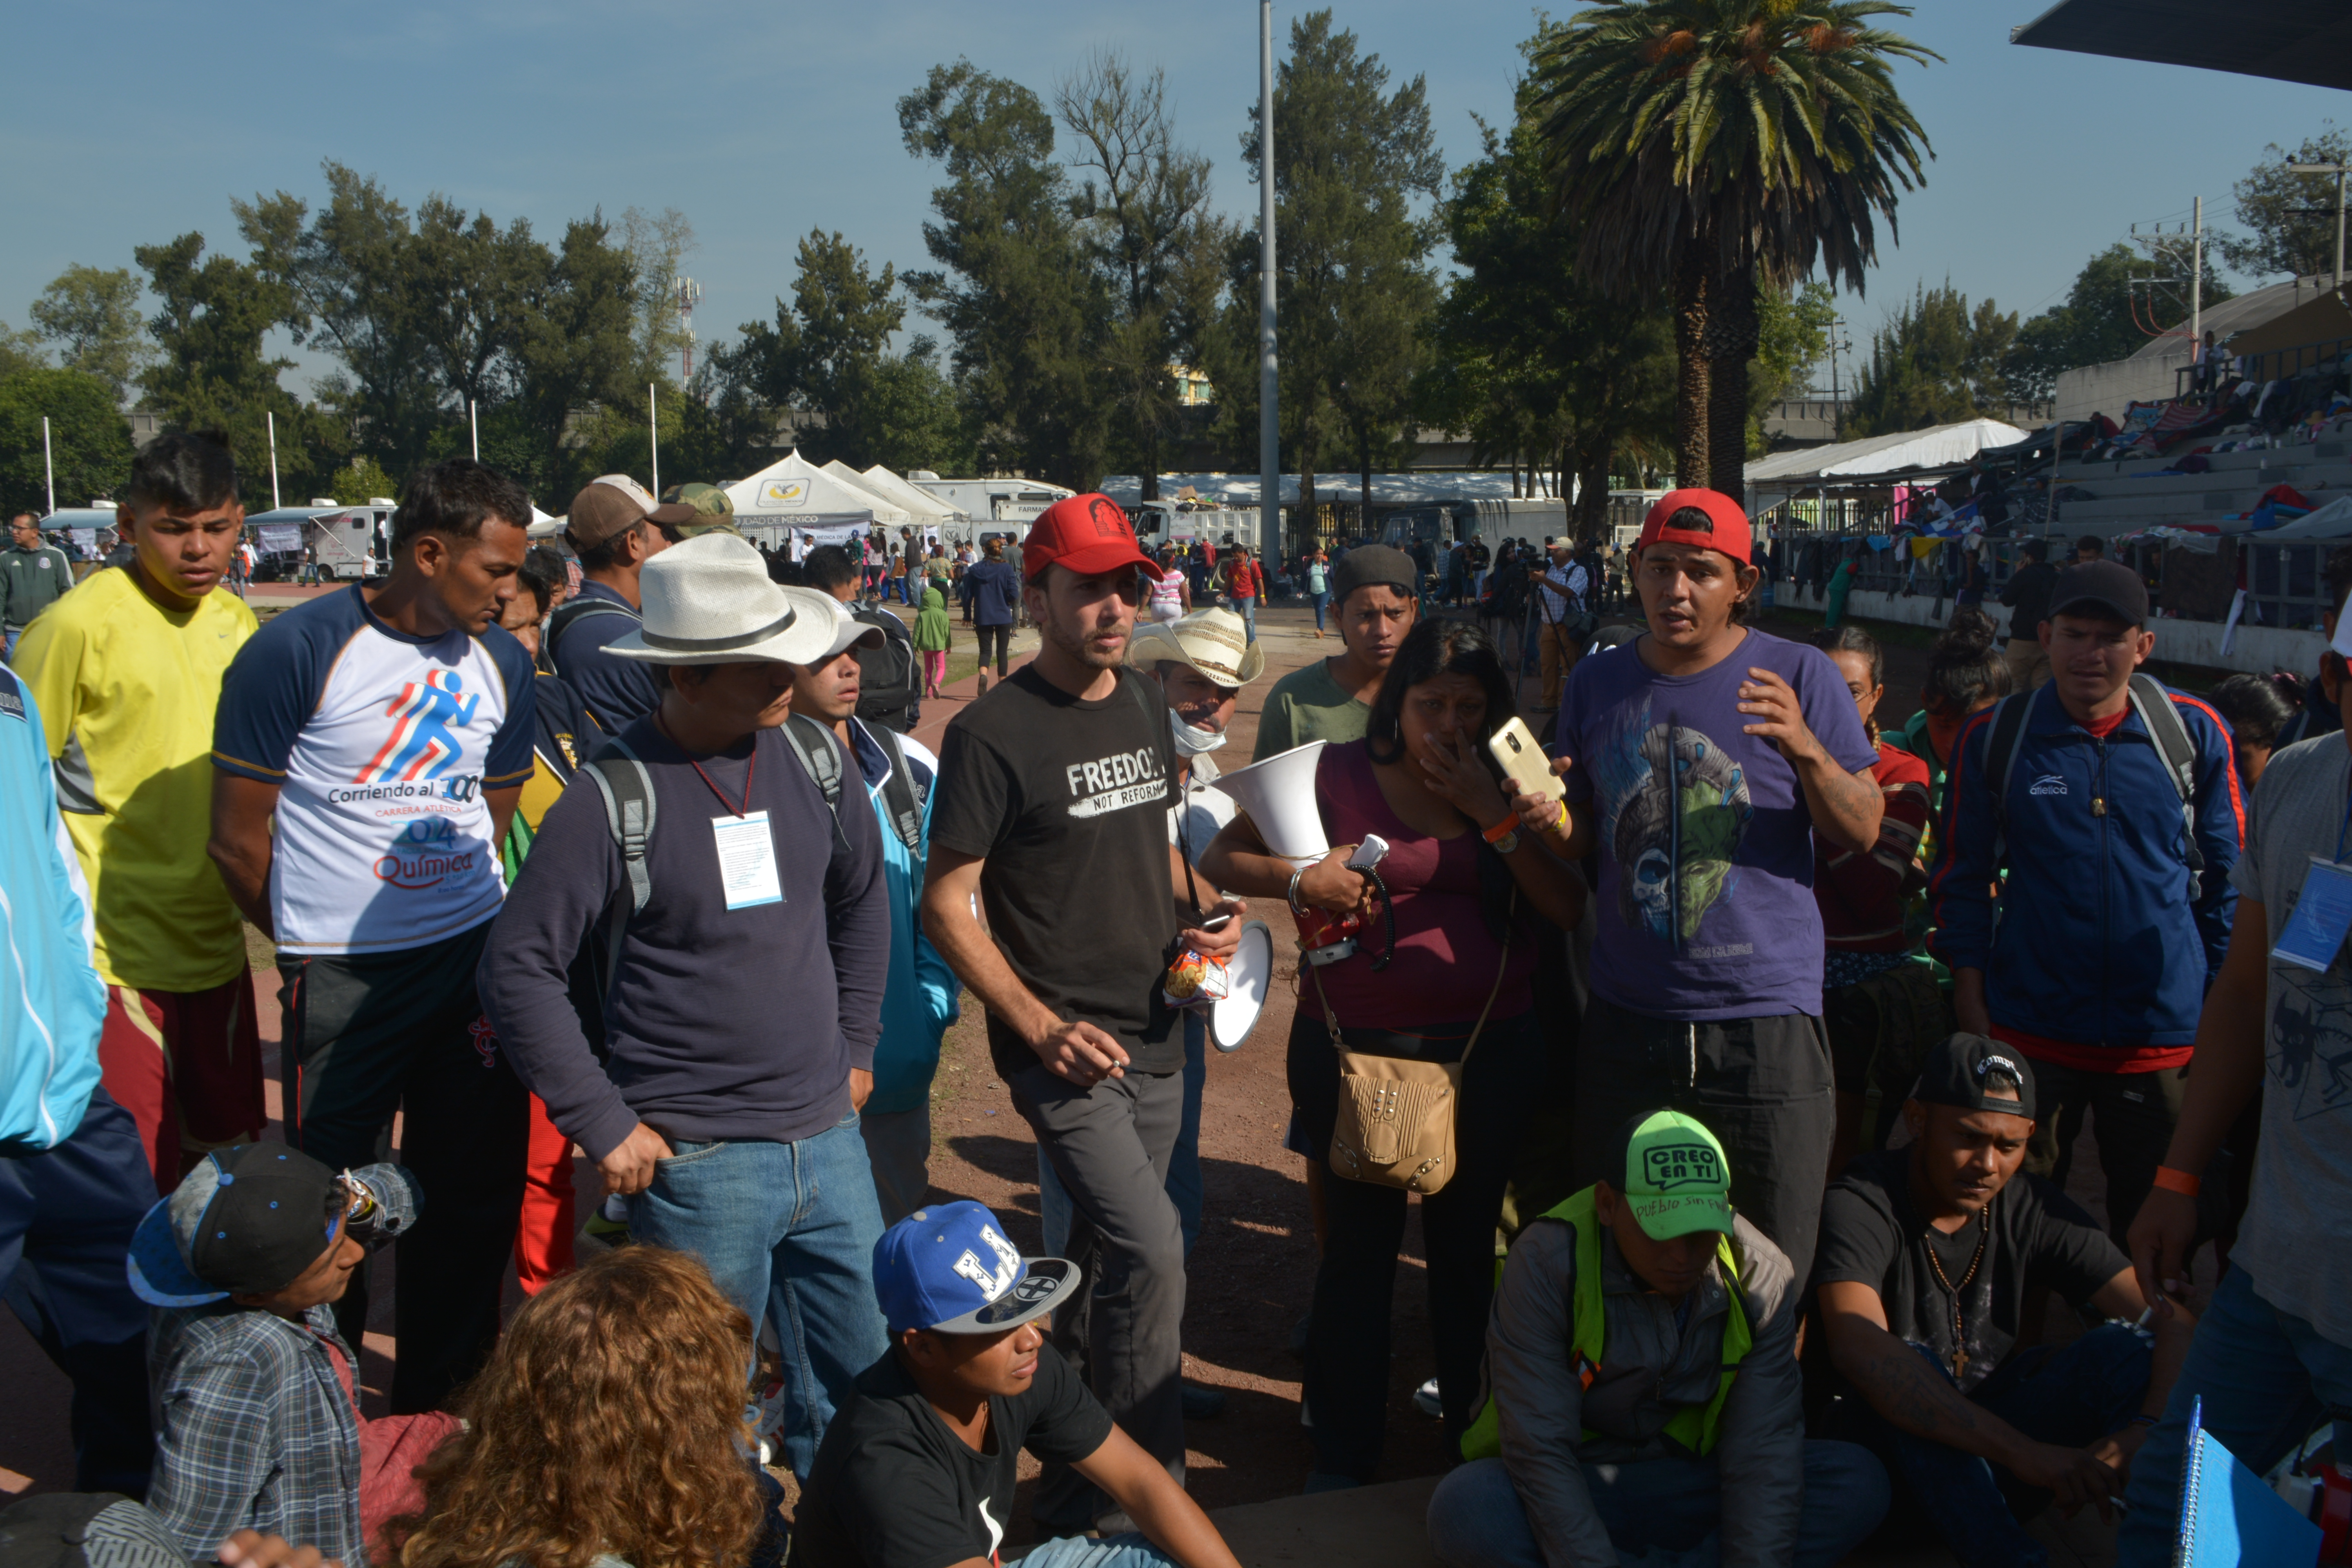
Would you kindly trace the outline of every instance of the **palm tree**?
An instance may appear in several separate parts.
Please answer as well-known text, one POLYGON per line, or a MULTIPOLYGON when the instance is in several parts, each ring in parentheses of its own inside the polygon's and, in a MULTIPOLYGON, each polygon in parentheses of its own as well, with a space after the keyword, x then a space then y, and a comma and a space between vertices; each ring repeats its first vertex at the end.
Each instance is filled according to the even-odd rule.
POLYGON ((1897 191, 1923 184, 1927 139, 1893 86, 1891 61, 1941 59, 1932 50, 1868 24, 1874 16, 1911 14, 1891 0, 1620 0, 1553 26, 1534 49, 1537 126, 1554 204, 1583 225, 1579 266, 1601 286, 1630 293, 1671 277, 1675 300, 1677 482, 1717 489, 1743 500, 1748 374, 1758 345, 1757 289, 1786 286, 1818 265, 1859 293, 1876 252, 1873 212, 1885 216, 1891 239, 1897 191))

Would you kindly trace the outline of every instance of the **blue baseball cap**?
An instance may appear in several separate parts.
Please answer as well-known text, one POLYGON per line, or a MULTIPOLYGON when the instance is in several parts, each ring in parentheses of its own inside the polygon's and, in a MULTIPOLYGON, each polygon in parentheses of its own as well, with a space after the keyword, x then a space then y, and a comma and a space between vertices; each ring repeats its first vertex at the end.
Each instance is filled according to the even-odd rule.
POLYGON ((134 1232, 127 1266, 130 1285, 142 1300, 164 1308, 203 1305, 237 1293, 258 1294, 280 1289, 303 1273, 339 1237, 344 1216, 339 1176, 315 1158, 279 1143, 254 1143, 215 1151, 195 1164, 172 1194, 152 1205, 134 1232))
POLYGON ((1074 1264, 1056 1258, 1022 1258, 990 1209, 975 1201, 963 1200, 920 1208, 886 1231, 873 1251, 876 1292, 892 1334, 918 1329, 950 1334, 992 1333, 1020 1325, 1050 1311, 1076 1289, 1080 1274, 1074 1264))

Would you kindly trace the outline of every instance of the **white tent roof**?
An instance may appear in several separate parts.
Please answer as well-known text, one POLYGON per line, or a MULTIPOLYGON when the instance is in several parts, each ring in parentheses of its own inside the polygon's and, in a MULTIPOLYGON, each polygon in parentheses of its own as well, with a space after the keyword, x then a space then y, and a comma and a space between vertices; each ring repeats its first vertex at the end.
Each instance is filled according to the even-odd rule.
POLYGON ((1796 449, 1748 464, 1743 479, 1750 488, 1763 486, 1778 489, 1798 489, 1828 479, 1854 479, 1962 464, 1984 447, 2005 446, 2024 440, 2028 432, 2000 421, 1982 418, 1942 426, 1885 435, 1823 447, 1796 449))
POLYGON ((841 479, 801 458, 795 450, 776 463, 725 489, 740 525, 779 525, 811 528, 832 527, 856 522, 898 526, 911 523, 910 513, 858 485, 841 479))
POLYGON ((867 497, 877 509, 904 510, 913 521, 919 523, 930 521, 925 514, 882 492, 860 472, 835 459, 827 461, 819 471, 834 479, 846 490, 867 497))
MULTIPOLYGON (((1508 470, 1378 472, 1372 476, 1372 499, 1375 506, 1457 503, 1511 500, 1512 480, 1508 470)), ((1202 502, 1229 509, 1254 510, 1259 506, 1259 477, 1255 474, 1163 474, 1160 480, 1160 500, 1171 505, 1183 487, 1191 486, 1202 502)), ((1315 494, 1318 502, 1355 502, 1361 498, 1361 479, 1355 474, 1324 473, 1317 475, 1315 494)), ((1125 507, 1138 504, 1141 480, 1135 475, 1112 475, 1102 480, 1101 491, 1125 507)), ((1286 473, 1279 480, 1279 504, 1291 505, 1298 500, 1299 476, 1286 473)))
POLYGON ((2262 543, 2336 539, 2352 536, 2352 496, 2344 496, 2329 501, 2300 518, 2264 531, 2241 536, 2246 542, 2262 543))
MULTIPOLYGON (((883 466, 878 464, 855 476, 863 487, 887 501, 902 507, 917 519, 931 524, 966 519, 966 514, 937 496, 919 488, 883 466)), ((828 471, 838 468, 847 471, 845 465, 828 463, 828 471)))

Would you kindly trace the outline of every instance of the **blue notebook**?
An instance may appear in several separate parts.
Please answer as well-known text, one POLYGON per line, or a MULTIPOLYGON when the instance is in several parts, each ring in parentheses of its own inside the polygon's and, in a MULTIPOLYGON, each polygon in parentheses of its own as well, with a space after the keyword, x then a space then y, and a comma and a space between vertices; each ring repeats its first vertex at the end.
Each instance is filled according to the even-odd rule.
POLYGON ((2192 1407, 2183 1481, 2180 1526, 2174 1568, 2309 1568, 2316 1563, 2323 1535, 2318 1526, 2306 1520, 2202 1427, 2200 1399, 2192 1407))

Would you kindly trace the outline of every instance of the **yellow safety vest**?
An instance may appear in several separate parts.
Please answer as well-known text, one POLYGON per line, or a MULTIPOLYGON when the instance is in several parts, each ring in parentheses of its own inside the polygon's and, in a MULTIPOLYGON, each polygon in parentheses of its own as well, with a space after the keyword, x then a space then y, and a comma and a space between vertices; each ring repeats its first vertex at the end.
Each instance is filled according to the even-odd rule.
MULTIPOLYGON (((1542 1217, 1565 1221, 1576 1227, 1576 1278, 1572 1304, 1573 1365, 1582 1387, 1590 1389, 1602 1363, 1605 1329, 1601 1237, 1593 1187, 1586 1187, 1548 1211, 1542 1217)), ((1742 1361, 1754 1342, 1727 1236, 1718 1239, 1717 1257, 1729 1294, 1729 1312, 1724 1333, 1722 1372, 1715 1394, 1705 1405, 1685 1406, 1667 1422, 1664 1433, 1690 1453, 1705 1456, 1715 1447, 1721 1412, 1742 1361)), ((1500 1417, 1495 1398, 1488 1398, 1460 1442, 1465 1460, 1500 1457, 1500 1417)), ((1586 1428, 1583 1439, 1592 1441, 1599 1436, 1586 1428)))

